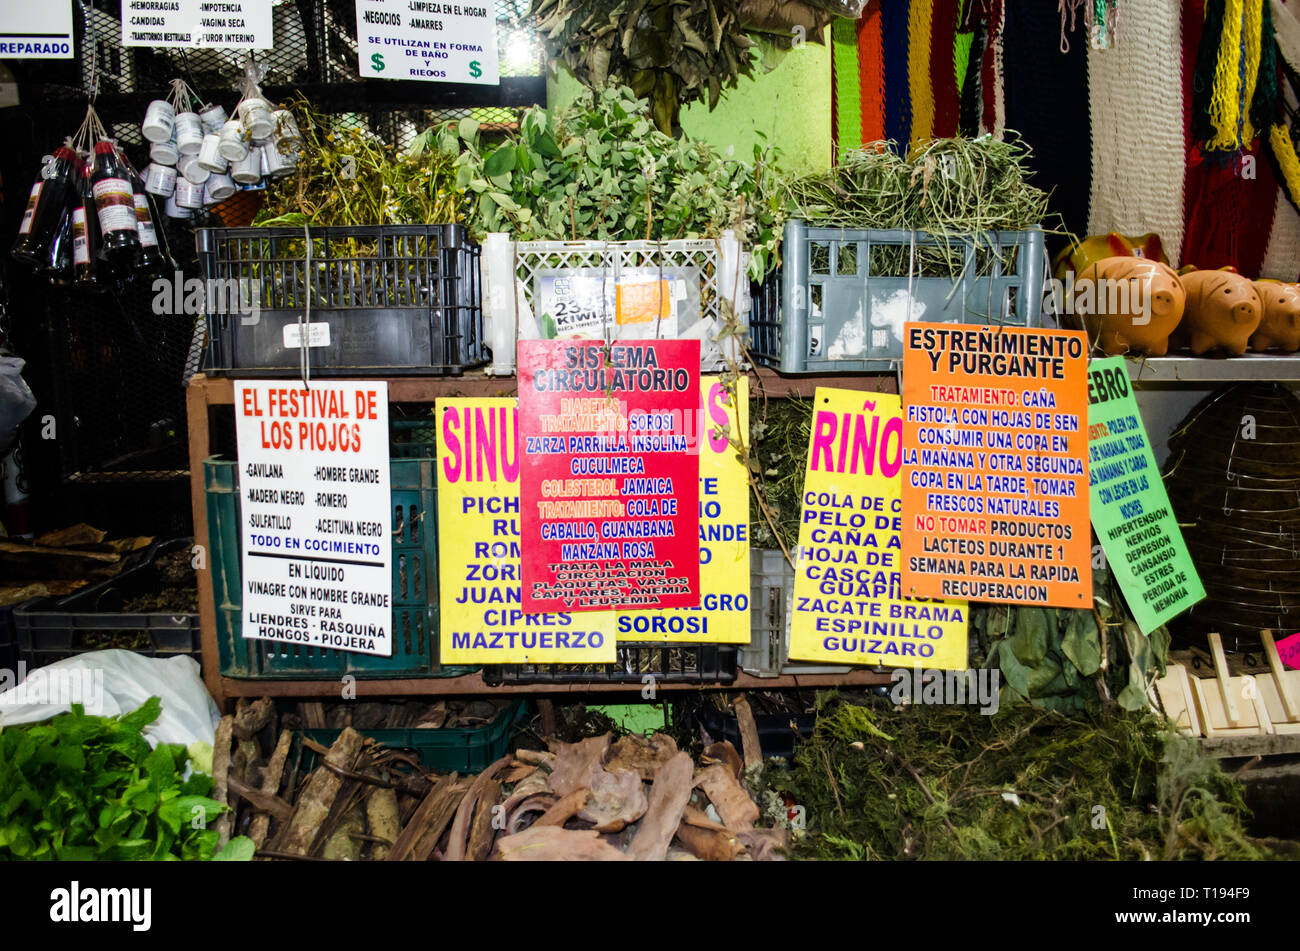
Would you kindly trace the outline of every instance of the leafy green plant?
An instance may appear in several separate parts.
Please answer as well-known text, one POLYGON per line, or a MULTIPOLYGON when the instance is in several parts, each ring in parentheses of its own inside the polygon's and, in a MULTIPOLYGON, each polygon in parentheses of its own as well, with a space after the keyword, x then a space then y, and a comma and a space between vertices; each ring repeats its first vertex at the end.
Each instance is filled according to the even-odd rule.
MULTIPOLYGON (((135 711, 118 717, 87 716, 79 704, 47 721, 0 730, 0 860, 104 860, 211 859, 216 848, 217 833, 209 824, 228 808, 210 798, 212 778, 197 772, 182 780, 189 755, 181 745, 160 744, 152 750, 142 731, 161 713, 161 701, 154 696, 135 711)), ((249 839, 233 839, 218 858, 249 858, 249 839)))
POLYGON ((271 185, 254 223, 261 226, 359 226, 385 224, 431 224, 462 222, 464 197, 455 190, 452 158, 432 150, 398 151, 368 131, 343 123, 339 118, 317 114, 303 99, 289 104, 302 135, 300 158, 293 173, 271 185))
POLYGON ((713 110, 724 88, 735 88, 738 78, 753 75, 755 44, 742 27, 739 0, 534 0, 529 15, 553 59, 564 62, 584 85, 597 90, 609 82, 628 83, 637 95, 651 100, 653 121, 660 131, 671 135, 679 131, 678 115, 682 104, 705 100, 713 110))
POLYGON ((997 604, 972 605, 969 625, 985 656, 984 667, 999 667, 1003 681, 1001 704, 1028 703, 1043 709, 1074 713, 1113 703, 1130 712, 1147 708, 1149 684, 1165 673, 1170 637, 1163 625, 1145 637, 1127 611, 1108 569, 1094 567, 1094 609, 1073 609, 997 604))
POLYGON ((773 150, 756 145, 752 164, 719 152, 706 143, 672 138, 655 129, 647 102, 625 87, 612 86, 585 94, 565 109, 553 113, 534 107, 523 114, 518 133, 490 144, 483 142, 478 123, 470 117, 424 134, 411 149, 419 154, 431 148, 455 159, 455 189, 464 192, 472 204, 466 221, 477 240, 492 231, 511 231, 515 240, 661 240, 715 237, 732 228, 752 252, 750 275, 761 278, 774 263, 784 217, 773 150))

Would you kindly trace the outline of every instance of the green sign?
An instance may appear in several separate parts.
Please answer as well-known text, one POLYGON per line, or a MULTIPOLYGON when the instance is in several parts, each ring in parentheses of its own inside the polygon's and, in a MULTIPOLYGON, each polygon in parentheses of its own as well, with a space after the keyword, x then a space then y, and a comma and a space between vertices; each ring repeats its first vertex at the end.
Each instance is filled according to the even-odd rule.
POLYGON ((1091 520, 1113 573, 1142 632, 1146 635, 1206 596, 1170 505, 1129 381, 1122 357, 1093 360, 1089 367, 1089 448, 1091 520))

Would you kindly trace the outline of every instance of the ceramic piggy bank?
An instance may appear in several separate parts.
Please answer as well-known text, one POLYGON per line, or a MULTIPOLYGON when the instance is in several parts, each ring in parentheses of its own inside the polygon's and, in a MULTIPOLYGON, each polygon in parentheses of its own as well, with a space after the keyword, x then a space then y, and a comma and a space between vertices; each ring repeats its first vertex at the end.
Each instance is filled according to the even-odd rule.
POLYGON ((1053 276, 1063 281, 1067 280, 1068 272, 1073 271, 1076 277, 1083 274, 1091 265, 1109 257, 1134 257, 1151 259, 1163 263, 1168 263, 1159 235, 1152 233, 1134 237, 1111 232, 1104 235, 1090 236, 1061 251, 1053 261, 1053 276))
POLYGON ((1119 256, 1104 258, 1088 267, 1074 284, 1073 301, 1076 313, 1082 316, 1090 338, 1108 355, 1135 353, 1162 356, 1166 354, 1170 335, 1184 316, 1185 292, 1178 276, 1169 265, 1148 258, 1119 256))
POLYGON ((1300 285, 1268 280, 1254 281, 1256 291, 1263 302, 1263 317, 1258 328, 1250 340, 1251 349, 1258 351, 1277 349, 1287 352, 1294 352, 1300 349, 1300 285))
POLYGON ((1230 270, 1192 270, 1182 275, 1181 279, 1186 293, 1185 316, 1173 334, 1173 344, 1189 346, 1193 354, 1198 356, 1217 349, 1238 357, 1245 353, 1251 336, 1257 329, 1263 316, 1263 305, 1252 281, 1230 270))

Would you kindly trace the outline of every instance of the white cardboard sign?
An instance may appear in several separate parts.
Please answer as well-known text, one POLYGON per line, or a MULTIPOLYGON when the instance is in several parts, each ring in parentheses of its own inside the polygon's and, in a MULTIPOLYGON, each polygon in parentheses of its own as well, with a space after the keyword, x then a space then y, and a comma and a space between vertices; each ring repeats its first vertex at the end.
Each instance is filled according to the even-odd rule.
POLYGON ((499 85, 495 0, 356 0, 357 35, 360 75, 369 78, 499 85))
POLYGON ((272 640, 380 656, 392 655, 391 509, 387 383, 374 381, 312 381, 308 390, 298 381, 235 381, 235 397, 242 549, 242 633, 245 638, 272 640))
POLYGON ((272 0, 121 0, 122 46, 127 47, 167 47, 268 50, 273 48, 272 0))
POLYGON ((28 58, 39 59, 70 58, 74 57, 72 8, 71 0, 44 0, 34 3, 6 2, 0 5, 0 58, 28 58))

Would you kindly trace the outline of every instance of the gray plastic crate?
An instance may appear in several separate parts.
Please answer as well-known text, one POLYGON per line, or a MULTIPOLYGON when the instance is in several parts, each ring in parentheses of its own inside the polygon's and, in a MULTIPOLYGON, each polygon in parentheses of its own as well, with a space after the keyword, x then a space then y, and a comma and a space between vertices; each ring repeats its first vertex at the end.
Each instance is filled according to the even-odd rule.
POLYGON ((798 219, 785 225, 781 271, 751 290, 750 351, 756 361, 790 374, 833 372, 886 372, 895 368, 903 353, 902 327, 906 320, 1014 326, 1041 326, 1041 306, 1047 270, 1043 231, 989 232, 971 236, 942 236, 902 230, 864 230, 812 227, 798 219), (959 276, 932 276, 936 249, 962 264, 959 276))
POLYGON ((853 669, 848 666, 834 666, 789 661, 790 630, 793 605, 794 571, 780 550, 751 549, 751 643, 740 649, 740 667, 747 672, 762 677, 807 674, 845 674, 853 669))

